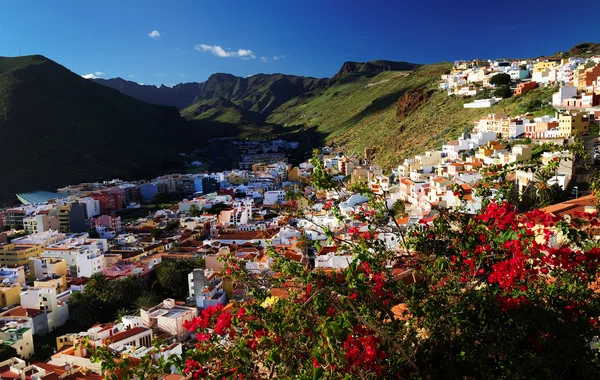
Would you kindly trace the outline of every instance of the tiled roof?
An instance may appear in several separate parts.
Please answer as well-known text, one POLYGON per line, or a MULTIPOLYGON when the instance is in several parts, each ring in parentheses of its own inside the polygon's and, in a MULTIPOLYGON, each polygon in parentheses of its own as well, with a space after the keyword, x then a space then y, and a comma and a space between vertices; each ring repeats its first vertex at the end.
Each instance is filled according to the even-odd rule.
POLYGON ((546 207, 541 209, 544 212, 552 214, 556 216, 563 216, 569 214, 573 214, 577 212, 584 212, 586 206, 596 206, 598 202, 597 198, 593 195, 590 195, 582 197, 546 207))
POLYGON ((116 334, 109 339, 112 343, 115 343, 129 338, 142 333, 149 331, 149 329, 142 327, 135 327, 130 329, 129 329, 116 334))

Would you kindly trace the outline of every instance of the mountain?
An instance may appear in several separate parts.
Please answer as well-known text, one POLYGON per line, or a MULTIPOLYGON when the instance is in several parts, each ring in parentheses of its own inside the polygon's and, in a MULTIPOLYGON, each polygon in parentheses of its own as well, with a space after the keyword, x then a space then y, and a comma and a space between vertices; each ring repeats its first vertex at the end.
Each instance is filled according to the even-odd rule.
POLYGON ((549 58, 560 58, 583 57, 588 58, 596 55, 600 55, 600 44, 591 42, 584 42, 576 45, 571 48, 565 52, 559 52, 549 58))
POLYGON ((152 104, 158 105, 173 106, 182 109, 196 101, 200 91, 201 83, 194 82, 178 84, 172 87, 168 87, 163 85, 159 87, 152 85, 145 85, 119 78, 106 79, 98 78, 92 81, 117 90, 127 95, 152 104))
POLYGON ((0 182, 0 202, 13 198, 15 193, 41 189, 51 190, 68 184, 119 177, 136 178, 153 175, 160 171, 172 168, 180 150, 188 146, 191 139, 184 137, 189 131, 189 127, 176 108, 151 105, 81 77, 49 59, 39 55, 12 58, 0 57, 0 161, 3 169, 0 182))
POLYGON ((194 103, 217 98, 221 98, 232 101, 243 109, 265 115, 292 98, 325 86, 328 79, 324 79, 280 74, 258 74, 245 78, 223 73, 217 73, 210 76, 207 81, 200 83, 195 82, 179 84, 173 87, 141 85, 137 83, 120 78, 110 79, 93 79, 98 83, 117 90, 125 94, 153 104, 175 106, 183 110, 194 103))
POLYGON ((416 69, 423 65, 411 63, 381 60, 375 60, 377 61, 361 62, 353 62, 349 61, 344 63, 338 73, 331 78, 330 83, 331 84, 342 82, 348 82, 363 77, 373 77, 384 71, 408 71, 416 69))

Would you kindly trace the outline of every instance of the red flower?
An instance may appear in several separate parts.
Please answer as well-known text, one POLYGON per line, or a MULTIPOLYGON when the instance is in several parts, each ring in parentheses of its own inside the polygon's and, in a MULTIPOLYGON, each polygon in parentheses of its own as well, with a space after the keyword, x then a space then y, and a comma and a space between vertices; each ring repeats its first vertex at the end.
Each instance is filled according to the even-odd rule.
POLYGON ((197 340, 201 342, 204 341, 209 340, 210 338, 210 334, 208 333, 200 333, 196 335, 197 340))
POLYGON ((317 359, 313 357, 312 360, 314 368, 318 368, 321 367, 321 366, 317 360, 317 359))
POLYGON ((244 316, 246 312, 245 308, 241 307, 240 306, 240 310, 239 308, 238 311, 236 315, 236 319, 237 317, 238 319, 243 317, 244 316))
POLYGON ((327 311, 327 315, 331 316, 335 315, 336 310, 334 309, 336 308, 330 307, 329 307, 327 311))
POLYGON ((351 300, 355 300, 357 298, 357 294, 355 293, 353 293, 347 297, 351 300))
POLYGON ((306 288, 306 292, 309 294, 313 293, 312 292, 312 286, 309 282, 309 284, 307 284, 306 288))

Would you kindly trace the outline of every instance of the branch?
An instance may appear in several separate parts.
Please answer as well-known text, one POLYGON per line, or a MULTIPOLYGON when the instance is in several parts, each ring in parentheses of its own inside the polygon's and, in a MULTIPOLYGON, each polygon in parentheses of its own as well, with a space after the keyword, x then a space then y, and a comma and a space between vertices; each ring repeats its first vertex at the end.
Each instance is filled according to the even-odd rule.
POLYGON ((382 336, 392 344, 394 348, 398 350, 404 358, 418 374, 419 370, 418 368, 412 359, 408 356, 404 350, 396 341, 396 340, 391 337, 384 331, 374 326, 369 322, 360 316, 357 310, 351 302, 348 302, 349 305, 355 313, 355 317, 368 328, 382 336))

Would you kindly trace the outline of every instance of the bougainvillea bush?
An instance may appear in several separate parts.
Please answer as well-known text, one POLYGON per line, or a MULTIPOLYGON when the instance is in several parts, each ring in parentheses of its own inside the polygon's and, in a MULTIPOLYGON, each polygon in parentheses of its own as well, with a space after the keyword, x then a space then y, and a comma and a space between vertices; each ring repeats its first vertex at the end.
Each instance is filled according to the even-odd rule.
MULTIPOLYGON (((537 210, 521 213, 508 202, 491 201, 476 215, 441 210, 432 223, 404 231, 390 217, 386 204, 374 194, 369 194, 370 200, 338 231, 323 229, 341 253, 353 255, 354 259, 344 270, 308 270, 301 264, 270 251, 273 275, 253 275, 245 270, 244 263, 234 256, 226 258, 224 273, 247 291, 247 301, 203 310, 197 319, 185 325, 196 337, 195 346, 187 352, 178 368, 190 378, 232 379, 294 378, 331 379, 431 378, 448 379, 510 379, 599 378, 600 370, 596 341, 600 311, 596 284, 600 262, 600 251, 593 238, 599 221, 597 213, 576 214, 565 220, 537 210), (396 235, 400 247, 391 251, 377 235, 383 231, 396 235), (356 228, 356 222, 366 225, 368 231, 356 228)), ((314 180, 329 190, 336 186, 322 167, 315 161, 314 180)), ((327 208, 338 209, 335 202, 327 208)))

